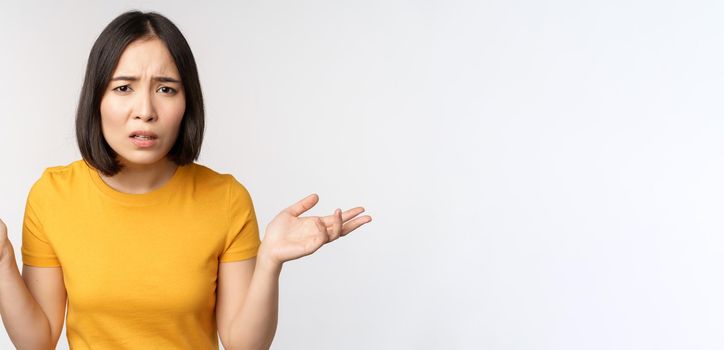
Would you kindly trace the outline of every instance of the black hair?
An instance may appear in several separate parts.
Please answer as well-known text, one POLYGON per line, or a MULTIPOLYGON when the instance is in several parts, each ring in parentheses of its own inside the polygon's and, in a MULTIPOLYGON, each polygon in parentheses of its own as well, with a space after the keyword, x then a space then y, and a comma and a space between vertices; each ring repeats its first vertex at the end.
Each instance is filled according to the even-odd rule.
POLYGON ((163 41, 175 62, 182 81, 186 102, 185 111, 178 132, 178 136, 167 157, 179 166, 188 164, 198 159, 203 138, 204 128, 204 111, 202 93, 195 61, 191 50, 186 40, 180 31, 169 19, 155 12, 128 11, 120 15, 108 24, 96 40, 89 55, 84 81, 80 96, 76 117, 76 136, 82 157, 87 163, 107 176, 114 176, 124 167, 118 161, 116 153, 103 137, 100 112, 100 102, 123 52, 130 43, 138 39, 156 37, 163 41))

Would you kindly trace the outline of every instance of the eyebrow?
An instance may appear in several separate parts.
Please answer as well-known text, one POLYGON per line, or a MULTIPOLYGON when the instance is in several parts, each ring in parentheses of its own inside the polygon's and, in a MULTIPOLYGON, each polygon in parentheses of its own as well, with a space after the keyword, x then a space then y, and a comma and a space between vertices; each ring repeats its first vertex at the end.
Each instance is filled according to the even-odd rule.
MULTIPOLYGON (((161 82, 181 83, 181 81, 177 79, 169 77, 163 76, 156 76, 151 78, 153 80, 161 82)), ((111 81, 116 81, 120 80, 129 81, 138 81, 139 79, 138 77, 132 76, 119 76, 112 78, 111 81)))

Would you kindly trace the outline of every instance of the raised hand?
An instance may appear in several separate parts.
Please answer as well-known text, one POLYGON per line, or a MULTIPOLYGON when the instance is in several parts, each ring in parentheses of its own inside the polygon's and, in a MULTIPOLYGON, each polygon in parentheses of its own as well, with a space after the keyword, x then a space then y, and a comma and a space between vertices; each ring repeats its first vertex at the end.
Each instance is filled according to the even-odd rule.
POLYGON ((316 194, 312 194, 282 211, 267 225, 263 241, 259 250, 259 258, 267 259, 274 263, 282 264, 283 262, 293 260, 313 253, 323 245, 348 234, 362 225, 371 221, 372 217, 368 215, 356 217, 365 210, 361 207, 357 207, 344 211, 338 209, 331 215, 323 217, 312 216, 304 217, 298 217, 317 204, 320 199, 316 194))

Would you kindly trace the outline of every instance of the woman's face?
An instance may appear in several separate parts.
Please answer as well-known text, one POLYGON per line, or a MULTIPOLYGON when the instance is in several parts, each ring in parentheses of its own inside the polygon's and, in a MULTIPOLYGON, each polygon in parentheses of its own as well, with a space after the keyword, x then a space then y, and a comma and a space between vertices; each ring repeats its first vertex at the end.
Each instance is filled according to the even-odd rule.
POLYGON ((181 80, 175 63, 164 43, 158 38, 136 40, 127 46, 121 57, 101 100, 100 109, 103 135, 110 146, 118 154, 120 163, 127 166, 142 165, 152 165, 164 159, 174 144, 178 134, 179 127, 185 111, 185 97, 181 80), (135 134, 139 131, 150 133, 148 138, 135 134))

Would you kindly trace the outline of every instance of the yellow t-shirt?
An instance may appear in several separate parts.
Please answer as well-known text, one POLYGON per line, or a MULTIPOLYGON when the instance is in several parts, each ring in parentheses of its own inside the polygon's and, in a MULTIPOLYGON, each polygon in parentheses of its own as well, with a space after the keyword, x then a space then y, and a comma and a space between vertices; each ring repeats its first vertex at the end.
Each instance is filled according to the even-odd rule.
POLYGON ((249 259, 256 256, 260 241, 257 221, 249 192, 231 175, 218 173, 204 166, 194 163, 178 168, 170 180, 160 188, 146 194, 130 194, 116 191, 102 180, 97 172, 81 159, 68 165, 47 168, 31 189, 27 199, 22 234, 22 256, 24 264, 43 267, 61 266, 68 296, 66 334, 71 349, 218 349, 217 327, 215 319, 216 283, 219 263, 249 259))

